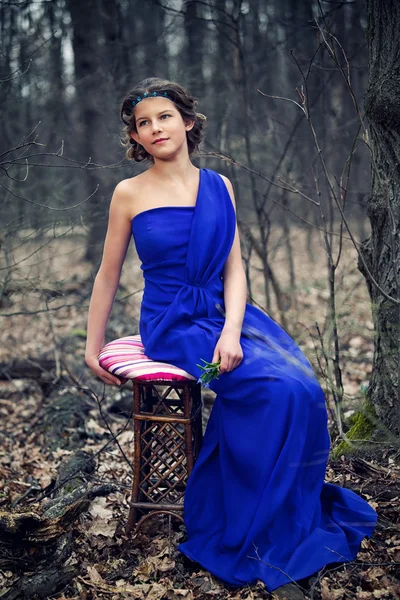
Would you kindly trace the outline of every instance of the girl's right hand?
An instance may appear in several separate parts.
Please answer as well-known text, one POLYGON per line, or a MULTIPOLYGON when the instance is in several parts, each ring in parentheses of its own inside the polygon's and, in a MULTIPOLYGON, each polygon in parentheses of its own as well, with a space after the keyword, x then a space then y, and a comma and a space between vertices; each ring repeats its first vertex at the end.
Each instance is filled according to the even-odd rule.
MULTIPOLYGON (((121 386, 122 381, 112 374, 101 367, 99 363, 98 357, 96 355, 94 356, 85 357, 86 363, 95 374, 105 383, 109 385, 114 385, 121 386)), ((127 379, 122 378, 124 383, 127 379)))

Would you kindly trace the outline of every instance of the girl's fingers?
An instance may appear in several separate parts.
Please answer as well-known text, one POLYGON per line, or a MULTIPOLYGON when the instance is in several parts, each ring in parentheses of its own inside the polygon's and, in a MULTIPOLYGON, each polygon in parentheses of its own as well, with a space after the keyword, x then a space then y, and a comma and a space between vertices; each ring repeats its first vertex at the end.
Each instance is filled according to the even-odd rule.
POLYGON ((120 385, 121 382, 120 381, 118 378, 107 371, 103 369, 102 370, 102 375, 107 379, 113 384, 118 385, 120 385))
POLYGON ((234 362, 235 362, 233 357, 229 355, 228 354, 227 361, 227 371, 229 372, 233 370, 234 366, 234 362))
POLYGON ((227 369, 227 371, 231 371, 235 369, 241 363, 242 359, 240 357, 239 359, 233 360, 233 359, 229 361, 227 369))
POLYGON ((115 385, 119 387, 121 383, 127 381, 126 379, 122 378, 123 381, 121 381, 115 376, 111 373, 101 367, 97 359, 95 361, 89 360, 87 362, 88 365, 98 378, 102 380, 105 383, 109 385, 115 385))
POLYGON ((103 381, 108 384, 115 385, 119 386, 121 382, 116 377, 111 375, 107 370, 102 369, 100 373, 98 375, 102 380, 103 381))
POLYGON ((103 382, 109 385, 117 385, 119 386, 119 384, 117 384, 114 380, 108 379, 104 377, 101 378, 103 382))

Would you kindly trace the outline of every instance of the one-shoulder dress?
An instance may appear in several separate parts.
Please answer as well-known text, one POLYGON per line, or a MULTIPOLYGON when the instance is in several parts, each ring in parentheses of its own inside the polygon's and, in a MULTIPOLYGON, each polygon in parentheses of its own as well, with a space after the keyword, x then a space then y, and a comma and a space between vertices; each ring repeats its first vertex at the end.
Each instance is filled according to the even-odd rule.
MULTIPOLYGON (((247 302, 240 341, 244 356, 238 367, 213 379, 209 386, 216 394, 199 455, 187 483, 184 501, 184 517, 187 539, 178 545, 179 551, 228 584, 239 587, 262 580, 269 592, 287 583, 310 576, 328 563, 352 561, 356 556, 364 536, 371 537, 377 521, 377 514, 370 504, 353 491, 324 481, 330 446, 325 395, 308 360, 294 341, 269 315, 247 302)), ((235 209, 224 181, 216 171, 202 167, 195 206, 162 206, 146 210, 132 218, 132 231, 144 278, 139 328, 146 355, 155 360, 174 364, 199 379, 201 358, 210 362, 224 323, 223 268, 234 239, 236 223, 235 209)))

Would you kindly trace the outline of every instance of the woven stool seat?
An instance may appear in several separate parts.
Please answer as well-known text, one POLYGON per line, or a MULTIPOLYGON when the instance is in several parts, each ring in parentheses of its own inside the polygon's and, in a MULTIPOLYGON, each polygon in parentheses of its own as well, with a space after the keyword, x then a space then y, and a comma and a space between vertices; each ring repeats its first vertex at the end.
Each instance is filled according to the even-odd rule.
POLYGON ((202 427, 202 413, 201 386, 193 376, 182 369, 170 364, 151 360, 145 354, 140 334, 117 339, 105 345, 98 355, 100 366, 118 377, 133 380, 134 468, 134 473, 127 530, 130 531, 136 524, 136 532, 146 519, 157 514, 165 513, 175 516, 182 522, 184 495, 186 484, 200 450, 203 438, 202 427), (138 522, 138 513, 142 515, 138 522))

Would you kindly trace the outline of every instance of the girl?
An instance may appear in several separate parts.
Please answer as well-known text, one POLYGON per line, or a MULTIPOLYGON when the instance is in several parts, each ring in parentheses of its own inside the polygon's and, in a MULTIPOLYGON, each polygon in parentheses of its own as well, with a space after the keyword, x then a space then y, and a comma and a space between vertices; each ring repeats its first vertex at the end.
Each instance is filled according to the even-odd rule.
POLYGON ((287 583, 308 577, 328 563, 354 560, 363 538, 372 535, 378 514, 365 500, 350 490, 324 482, 330 444, 324 394, 306 357, 286 332, 270 317, 246 302, 246 280, 241 257, 234 192, 228 178, 208 168, 197 169, 190 160, 203 137, 204 116, 196 112, 196 99, 178 83, 151 77, 139 83, 124 97, 120 113, 125 126, 128 158, 151 163, 146 172, 118 183, 112 198, 102 260, 95 282, 89 309, 86 363, 105 383, 120 385, 120 380, 100 367, 97 357, 104 344, 104 334, 131 235, 133 235, 145 281, 139 328, 147 357, 173 364, 196 376, 201 376, 200 360, 221 361, 219 376, 208 385, 216 395, 199 455, 186 487, 184 510, 187 539, 177 549, 227 583, 238 587, 262 580, 270 591, 287 583))

